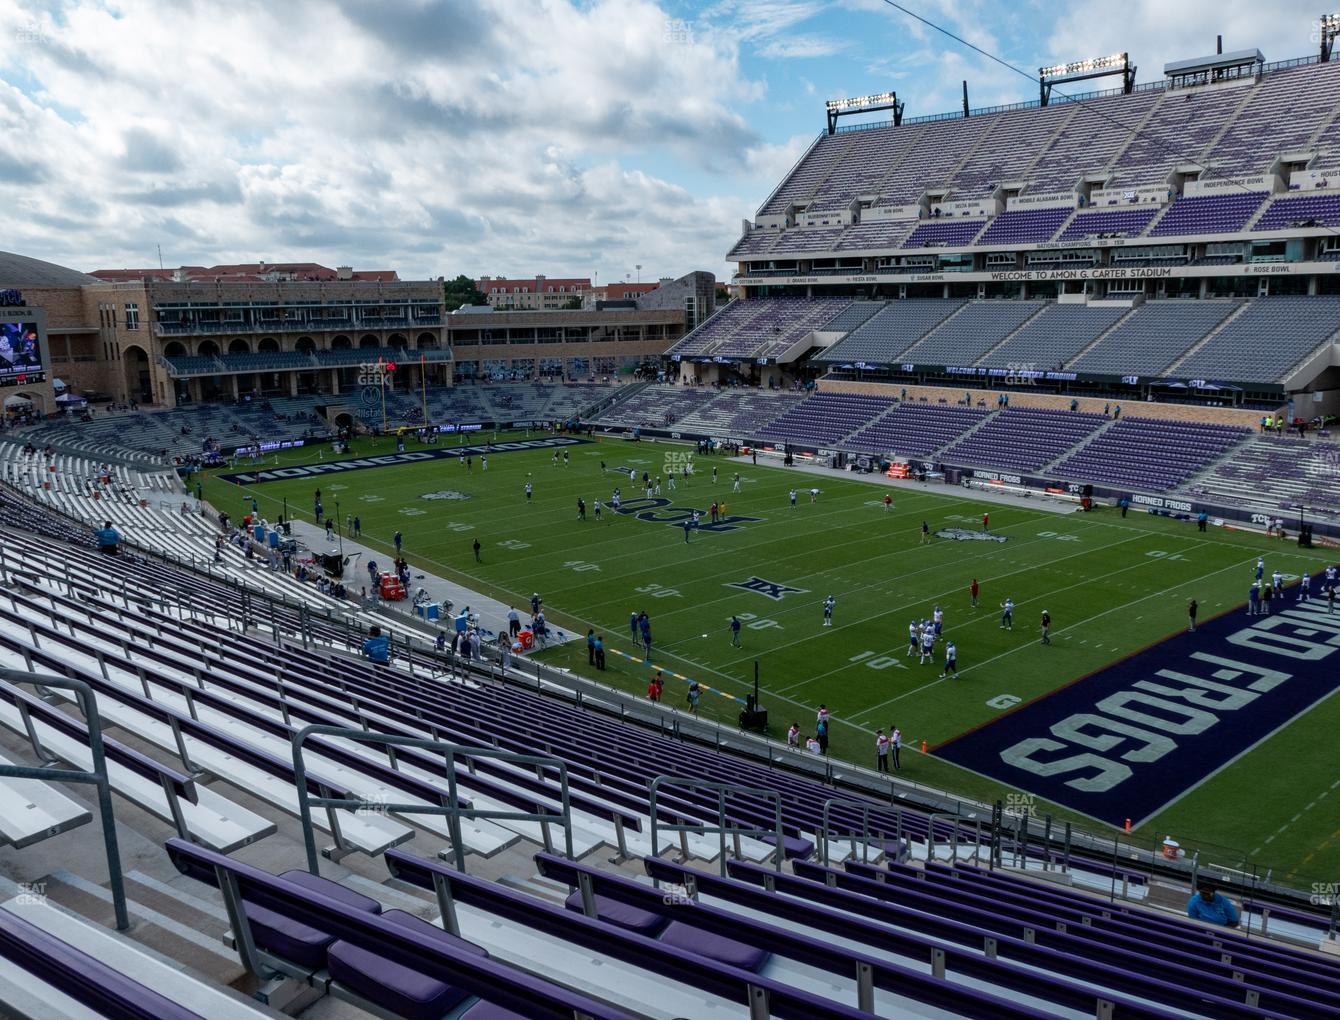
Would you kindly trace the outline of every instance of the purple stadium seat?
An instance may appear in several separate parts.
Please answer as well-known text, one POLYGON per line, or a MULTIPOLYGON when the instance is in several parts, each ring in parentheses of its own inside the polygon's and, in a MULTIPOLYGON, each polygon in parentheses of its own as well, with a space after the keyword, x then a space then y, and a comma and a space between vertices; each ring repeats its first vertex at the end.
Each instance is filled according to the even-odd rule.
POLYGON ((659 939, 661 943, 685 952, 708 957, 724 964, 756 973, 770 955, 767 951, 723 936, 714 934, 681 922, 673 920, 659 939))
MULTIPOLYGON (((259 947, 311 970, 321 969, 325 962, 326 950, 335 940, 335 936, 296 921, 277 912, 244 899, 246 914, 250 923, 254 940, 259 947)), ((299 870, 289 870, 278 877, 306 891, 328 896, 351 908, 374 914, 382 912, 380 904, 337 883, 299 870)))
MULTIPOLYGON (((638 908, 598 894, 594 898, 598 918, 626 930, 653 937, 665 927, 667 919, 662 915, 638 908)), ((569 895, 565 901, 565 908, 583 913, 583 904, 580 889, 569 895)))
MULTIPOLYGON (((343 941, 336 941, 327 949, 328 969, 332 978, 362 997, 384 1006, 407 1020, 437 1020, 470 995, 447 983, 428 976, 378 954, 343 941)), ((484 949, 449 933, 425 920, 400 910, 388 910, 381 915, 386 921, 418 932, 461 952, 482 957, 489 956, 484 949)))

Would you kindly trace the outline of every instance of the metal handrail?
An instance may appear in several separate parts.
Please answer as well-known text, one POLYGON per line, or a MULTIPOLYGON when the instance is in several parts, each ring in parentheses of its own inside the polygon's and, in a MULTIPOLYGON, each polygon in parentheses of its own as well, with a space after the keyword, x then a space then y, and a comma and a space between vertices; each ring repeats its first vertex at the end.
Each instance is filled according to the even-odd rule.
MULTIPOLYGON (((903 816, 902 808, 877 804, 849 798, 829 798, 823 805, 821 830, 819 834, 821 847, 821 861, 826 868, 829 864, 829 836, 832 831, 829 820, 832 807, 839 806, 859 809, 862 816, 861 828, 859 835, 862 844, 862 863, 869 863, 869 843, 873 834, 870 829, 870 815, 872 811, 892 812, 896 821, 895 840, 902 843, 904 837, 903 816)), ((843 831, 849 832, 853 840, 852 857, 856 856, 854 844, 858 834, 854 828, 843 831)))
POLYGON ((357 728, 312 724, 302 728, 291 738, 294 769, 308 870, 319 876, 319 864, 311 815, 312 806, 326 809, 338 843, 339 829, 333 810, 371 808, 383 813, 445 815, 448 820, 453 853, 458 871, 465 871, 465 853, 460 824, 461 818, 540 822, 548 845, 548 825, 557 822, 565 828, 565 856, 574 859, 573 836, 567 767, 561 760, 550 756, 521 754, 430 739, 367 731, 357 728), (358 742, 395 747, 410 747, 443 753, 446 761, 447 803, 436 805, 371 802, 363 798, 312 797, 307 789, 303 747, 308 738, 317 735, 338 737, 358 742), (541 768, 555 768, 559 774, 561 813, 509 811, 460 807, 455 760, 461 756, 472 758, 491 758, 507 762, 541 768))
MULTIPOLYGON (((92 770, 39 768, 13 765, 0 765, 0 777, 9 777, 95 785, 117 930, 125 931, 130 926, 108 777, 103 745, 101 720, 93 690, 88 684, 80 680, 47 674, 39 674, 8 668, 0 668, 0 680, 12 685, 28 685, 37 688, 53 688, 73 691, 88 730, 92 770)), ((42 756, 40 745, 29 723, 29 733, 35 752, 42 756)))
POLYGON ((727 877, 726 848, 726 836, 733 836, 738 857, 740 836, 753 838, 770 837, 775 838, 775 852, 773 856, 776 870, 781 872, 785 853, 783 837, 780 793, 774 790, 673 776, 659 776, 650 783, 649 810, 651 825, 652 858, 660 856, 659 833, 661 829, 681 833, 681 839, 690 832, 708 835, 714 832, 719 836, 719 869, 722 877, 727 877), (718 807, 718 820, 716 824, 706 823, 686 824, 660 822, 658 815, 658 795, 661 789, 670 786, 694 790, 712 790, 717 793, 718 807), (727 822, 725 805, 727 793, 749 794, 771 801, 774 809, 775 824, 772 830, 731 825, 727 822))

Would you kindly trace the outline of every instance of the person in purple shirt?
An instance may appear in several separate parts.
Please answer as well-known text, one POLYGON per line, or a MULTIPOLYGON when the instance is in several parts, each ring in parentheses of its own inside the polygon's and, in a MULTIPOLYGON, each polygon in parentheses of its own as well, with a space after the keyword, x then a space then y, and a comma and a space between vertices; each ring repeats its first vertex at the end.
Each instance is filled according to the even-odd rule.
POLYGON ((1187 914, 1189 918, 1212 924, 1235 928, 1240 924, 1240 911, 1232 901, 1217 891, 1215 886, 1209 881, 1203 879, 1198 882, 1197 891, 1189 900, 1187 906, 1187 914))

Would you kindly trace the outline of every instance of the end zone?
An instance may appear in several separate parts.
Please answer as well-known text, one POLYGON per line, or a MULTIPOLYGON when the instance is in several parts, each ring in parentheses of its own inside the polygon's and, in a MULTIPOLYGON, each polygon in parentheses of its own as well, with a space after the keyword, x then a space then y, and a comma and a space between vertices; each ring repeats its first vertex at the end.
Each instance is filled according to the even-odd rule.
POLYGON ((1203 623, 1195 632, 1178 634, 1005 714, 938 747, 934 753, 955 764, 1111 824, 1142 824, 1340 689, 1340 614, 1329 616, 1324 601, 1288 602, 1289 608, 1268 616, 1248 617, 1243 606, 1203 623))

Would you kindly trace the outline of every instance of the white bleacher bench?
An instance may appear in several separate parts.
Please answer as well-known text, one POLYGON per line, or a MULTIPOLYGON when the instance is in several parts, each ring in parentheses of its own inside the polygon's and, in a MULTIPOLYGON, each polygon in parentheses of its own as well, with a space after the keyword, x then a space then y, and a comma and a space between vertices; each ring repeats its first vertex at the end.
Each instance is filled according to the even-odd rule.
MULTIPOLYGON (((54 785, 38 779, 0 777, 0 844, 20 849, 49 837, 78 827, 90 821, 92 816, 88 808, 68 796, 54 785)), ((16 765, 21 763, 0 752, 0 765, 16 765)))
MULTIPOLYGON (((86 922, 39 898, 19 896, 0 904, 0 908, 10 912, 75 950, 108 966, 138 984, 186 1008, 204 1020, 251 1020, 255 1018, 277 1018, 282 1015, 221 986, 196 979, 178 964, 148 953, 129 939, 86 922)), ((63 989, 5 960, 0 960, 0 1003, 14 1007, 19 1016, 59 1018, 97 1018, 100 1014, 69 997, 63 989)))
MULTIPOLYGON (((226 854, 274 833, 277 828, 276 824, 234 804, 202 784, 196 784, 197 804, 177 799, 176 809, 180 811, 191 839, 226 854)), ((173 806, 169 801, 170 796, 161 784, 136 774, 124 766, 110 760, 106 762, 109 783, 114 792, 163 821, 173 825, 173 806)), ((94 758, 88 745, 56 731, 35 718, 34 728, 44 749, 76 768, 91 772, 94 758)), ((0 700, 0 725, 20 736, 27 736, 20 714, 13 705, 0 700)))

